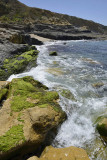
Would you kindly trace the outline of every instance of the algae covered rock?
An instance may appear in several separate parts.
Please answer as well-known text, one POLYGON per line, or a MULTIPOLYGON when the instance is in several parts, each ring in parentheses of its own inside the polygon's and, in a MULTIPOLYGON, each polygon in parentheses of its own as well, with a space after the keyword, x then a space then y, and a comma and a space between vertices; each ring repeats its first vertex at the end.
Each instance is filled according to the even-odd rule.
POLYGON ((46 137, 49 136, 50 131, 57 128, 59 124, 61 124, 66 118, 66 114, 61 109, 57 101, 58 101, 59 97, 58 93, 54 91, 48 91, 48 88, 32 78, 33 77, 22 77, 24 78, 17 79, 13 79, 9 84, 8 91, 8 95, 6 100, 3 104, 2 108, 0 111, 0 156, 2 160, 7 159, 5 160, 11 159, 14 154, 14 158, 17 155, 21 155, 20 160, 22 159, 22 156, 39 148, 41 144, 45 141, 46 137))
POLYGON ((97 126, 96 127, 99 133, 106 143, 107 141, 107 115, 101 117, 99 117, 97 121, 98 121, 97 124, 97 126))
POLYGON ((99 88, 103 86, 105 84, 102 82, 98 82, 91 85, 95 88, 99 88))
POLYGON ((55 51, 53 51, 48 54, 51 56, 57 56, 57 52, 55 51))
POLYGON ((9 83, 10 82, 4 81, 0 81, 0 102, 1 102, 3 98, 7 95, 8 91, 8 88, 7 90, 9 83))
POLYGON ((60 94, 66 98, 67 98, 73 101, 77 101, 72 93, 67 89, 62 89, 60 92, 60 94))
POLYGON ((82 148, 72 147, 73 146, 66 148, 54 148, 51 146, 47 147, 46 147, 41 156, 39 159, 42 160, 90 160, 85 150, 81 149, 82 148))
POLYGON ((31 67, 36 66, 36 62, 37 56, 39 51, 35 50, 36 49, 32 50, 32 47, 31 50, 28 51, 23 53, 23 54, 16 56, 13 58, 5 59, 2 66, 0 68, 0 80, 5 80, 12 74, 16 74, 21 72, 25 70, 28 65, 30 66, 28 67, 31 67))

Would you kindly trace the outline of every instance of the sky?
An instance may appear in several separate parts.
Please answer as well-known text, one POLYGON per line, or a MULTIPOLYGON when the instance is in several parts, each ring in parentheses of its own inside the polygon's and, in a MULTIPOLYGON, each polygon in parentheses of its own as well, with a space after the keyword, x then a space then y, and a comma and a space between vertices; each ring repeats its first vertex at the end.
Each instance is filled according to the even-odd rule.
POLYGON ((18 0, 21 2, 31 7, 35 7, 49 10, 54 12, 66 14, 73 16, 79 17, 85 19, 91 20, 107 26, 107 0, 18 0))

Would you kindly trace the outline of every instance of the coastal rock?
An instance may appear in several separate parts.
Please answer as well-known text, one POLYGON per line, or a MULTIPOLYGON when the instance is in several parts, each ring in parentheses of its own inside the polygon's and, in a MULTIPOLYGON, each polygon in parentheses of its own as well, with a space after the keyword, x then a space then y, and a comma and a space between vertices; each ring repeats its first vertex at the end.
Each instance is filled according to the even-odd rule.
POLYGON ((73 146, 66 148, 54 148, 51 146, 47 147, 46 147, 41 156, 39 159, 40 160, 90 160, 85 150, 81 149, 82 148, 72 147, 73 146))
POLYGON ((28 159, 26 160, 39 160, 39 158, 35 156, 34 156, 32 157, 31 157, 28 159))
POLYGON ((106 143, 107 143, 107 115, 106 115, 99 117, 97 120, 97 126, 96 127, 99 133, 106 143))
POLYGON ((98 82, 91 85, 95 88, 99 88, 103 86, 105 84, 102 82, 98 82))
POLYGON ((48 54, 51 56, 57 56, 57 52, 55 51, 53 51, 48 54))
POLYGON ((9 41, 13 43, 19 44, 23 44, 36 45, 43 45, 43 42, 38 40, 39 39, 33 38, 31 38, 31 36, 27 34, 23 34, 15 33, 17 34, 13 34, 10 38, 9 41))
POLYGON ((7 90, 9 83, 10 82, 4 81, 0 81, 0 101, 1 103, 2 99, 5 99, 3 98, 7 95, 8 91, 8 88, 7 90))
POLYGON ((54 91, 48 91, 48 88, 40 83, 41 82, 36 81, 31 77, 26 77, 18 79, 14 79, 9 83, 9 87, 7 88, 8 92, 8 96, 3 104, 3 105, 0 111, 0 127, 1 125, 0 132, 0 157, 4 160, 4 159, 9 160, 11 159, 14 160, 16 156, 19 160, 23 159, 23 156, 34 151, 35 151, 40 148, 42 144, 50 142, 49 141, 50 133, 53 129, 55 133, 58 126, 58 125, 62 123, 66 118, 66 114, 61 109, 57 101, 58 101, 59 97, 58 93, 54 91), (46 137, 49 139, 45 142, 46 137))
POLYGON ((30 68, 34 66, 36 66, 36 62, 37 56, 39 52, 40 51, 35 50, 37 49, 33 47, 33 49, 32 51, 32 47, 30 48, 31 50, 26 52, 25 52, 18 56, 18 55, 11 59, 12 58, 5 59, 1 66, 0 67, 0 80, 5 80, 12 74, 16 74, 21 72, 25 70, 27 66, 30 68))
POLYGON ((66 89, 62 89, 60 92, 60 94, 66 98, 67 98, 73 101, 77 101, 75 98, 75 97, 70 91, 66 89))

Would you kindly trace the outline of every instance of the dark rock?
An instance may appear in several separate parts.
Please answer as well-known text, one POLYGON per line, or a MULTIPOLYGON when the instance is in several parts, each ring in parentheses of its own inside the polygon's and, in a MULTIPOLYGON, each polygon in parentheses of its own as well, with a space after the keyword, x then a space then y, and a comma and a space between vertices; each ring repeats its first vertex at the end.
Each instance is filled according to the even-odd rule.
POLYGON ((97 126, 96 127, 99 133, 106 143, 107 143, 107 115, 106 115, 99 117, 96 122, 97 124, 97 126))
POLYGON ((34 45, 43 45, 43 42, 38 40, 39 39, 31 38, 31 44, 34 45))
POLYGON ((48 54, 51 56, 57 56, 57 52, 55 51, 53 51, 48 54))

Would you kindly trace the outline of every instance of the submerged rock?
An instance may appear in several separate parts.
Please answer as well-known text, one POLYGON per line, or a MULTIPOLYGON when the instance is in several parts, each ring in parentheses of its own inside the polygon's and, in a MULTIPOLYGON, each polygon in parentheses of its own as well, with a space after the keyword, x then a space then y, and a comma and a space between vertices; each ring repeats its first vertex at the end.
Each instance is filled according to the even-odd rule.
MULTIPOLYGON (((40 160, 90 160, 85 150, 84 150, 80 148, 75 147, 61 148, 54 148, 51 146, 48 147, 47 146, 39 159, 40 160)), ((36 160, 36 159, 37 158, 33 159, 36 160)), ((33 160, 32 158, 31 160, 33 160)))
POLYGON ((62 89, 60 93, 61 93, 61 95, 65 97, 66 98, 67 98, 73 101, 77 101, 74 96, 70 91, 66 89, 62 89))
POLYGON ((61 109, 57 101, 59 97, 58 93, 54 91, 48 91, 48 88, 40 83, 41 82, 36 81, 31 77, 23 77, 25 78, 17 79, 13 79, 9 84, 8 92, 8 96, 2 107, 0 111, 0 156, 2 160, 7 159, 5 160, 16 159, 12 157, 18 157, 20 160, 23 159, 23 156, 34 151, 39 148, 44 143, 46 143, 45 140, 48 135, 48 140, 49 142, 49 137, 50 131, 54 129, 55 131, 59 124, 61 124, 66 118, 66 114, 61 109))
POLYGON ((57 52, 55 51, 53 51, 48 54, 51 56, 57 56, 57 52))
POLYGON ((102 82, 98 82, 91 85, 95 88, 99 88, 103 86, 105 84, 102 82))

